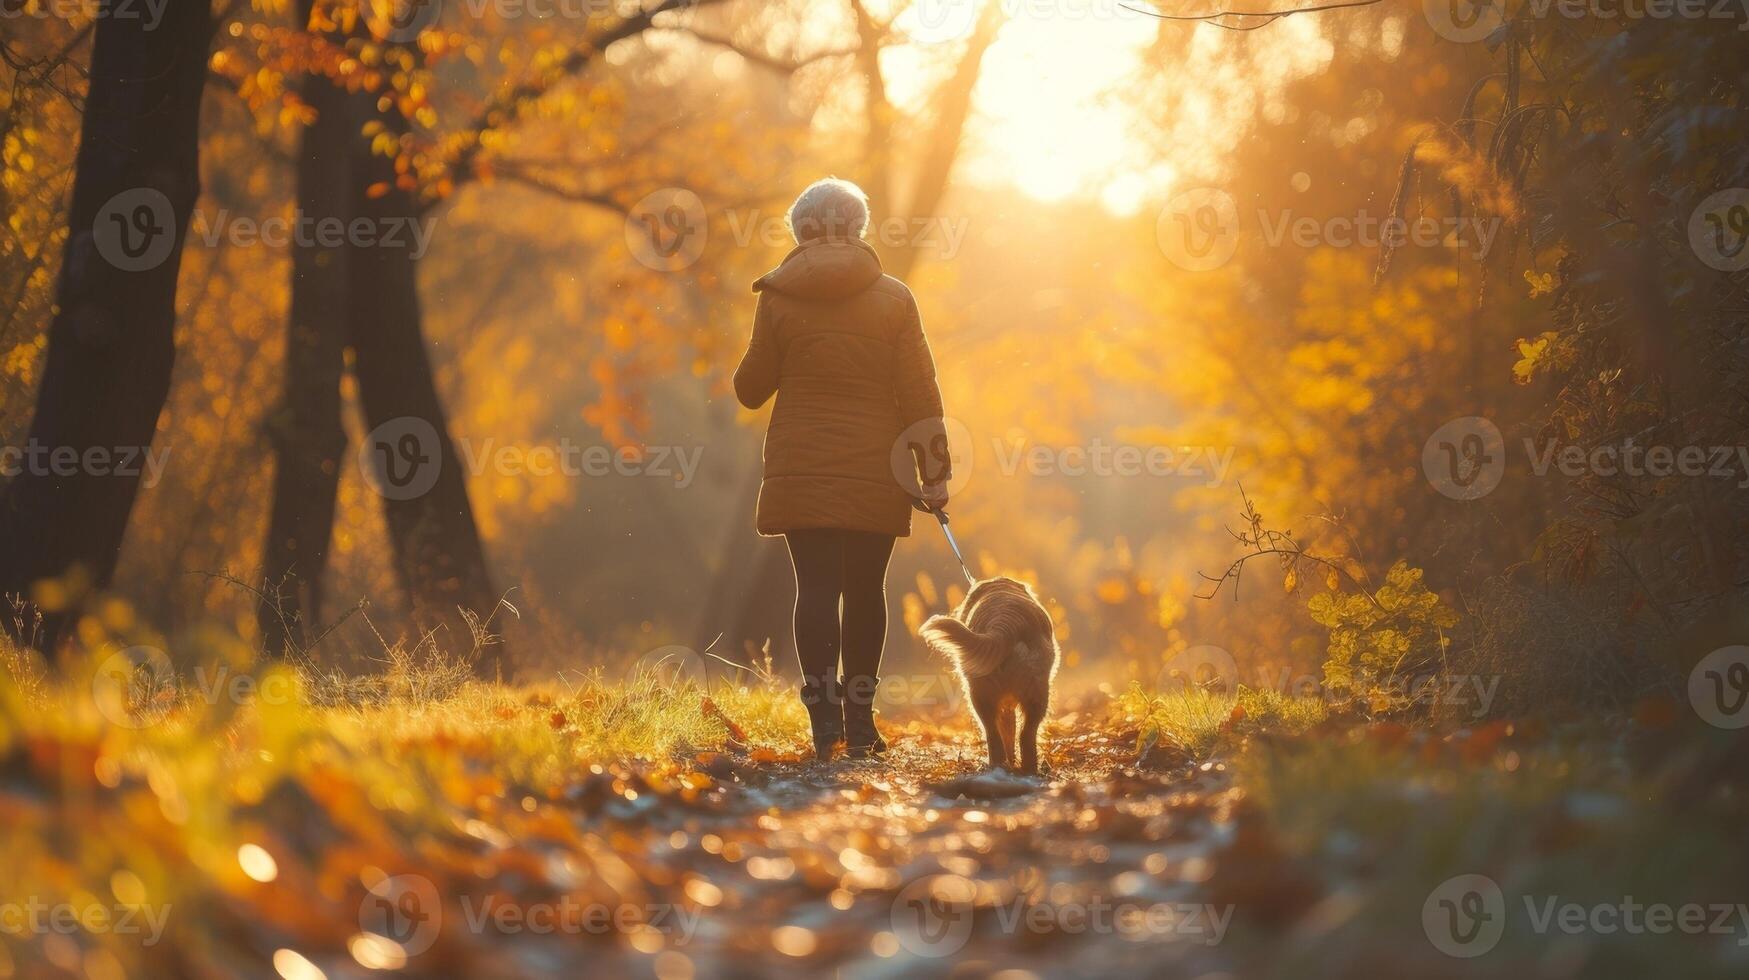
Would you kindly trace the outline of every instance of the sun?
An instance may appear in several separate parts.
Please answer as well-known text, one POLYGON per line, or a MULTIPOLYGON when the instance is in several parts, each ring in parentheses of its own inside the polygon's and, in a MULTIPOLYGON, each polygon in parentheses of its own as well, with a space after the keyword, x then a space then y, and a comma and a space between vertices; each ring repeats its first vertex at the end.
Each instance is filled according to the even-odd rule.
MULTIPOLYGON (((1038 200, 1057 201, 1072 197, 1094 197, 1118 213, 1134 212, 1154 189, 1170 182, 1170 167, 1138 164, 1134 101, 1124 97, 1124 83, 1142 71, 1144 53, 1155 35, 1157 20, 1111 3, 1024 3, 1003 2, 1007 20, 983 61, 959 177, 978 186, 1011 186, 1038 200)), ((896 22, 922 51, 969 35, 977 4, 937 1, 915 5, 896 22)))

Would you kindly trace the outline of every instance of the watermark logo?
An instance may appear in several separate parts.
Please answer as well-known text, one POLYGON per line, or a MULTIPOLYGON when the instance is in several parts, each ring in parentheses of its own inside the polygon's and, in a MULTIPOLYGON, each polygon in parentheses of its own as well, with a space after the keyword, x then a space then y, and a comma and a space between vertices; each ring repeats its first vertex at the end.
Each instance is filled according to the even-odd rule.
MULTIPOLYGON (((970 230, 970 218, 929 215, 925 216, 893 216, 871 221, 861 231, 862 240, 893 249, 905 249, 947 260, 957 258, 970 230)), ((764 212, 757 209, 736 209, 724 212, 728 230, 736 248, 745 248, 758 244, 770 249, 787 248, 796 243, 786 215, 764 212)))
POLYGON ((371 31, 385 41, 400 44, 414 42, 421 33, 435 24, 442 14, 442 0, 376 0, 371 5, 371 16, 368 20, 371 31))
POLYGON ((905 428, 894 442, 890 452, 890 462, 893 475, 899 486, 914 497, 922 497, 924 486, 944 485, 949 496, 959 493, 969 481, 974 465, 972 434, 965 424, 952 417, 920 419, 905 428))
MULTIPOLYGON (((544 478, 549 477, 579 478, 636 477, 669 480, 680 490, 691 486, 699 471, 705 447, 664 445, 616 446, 580 443, 566 437, 550 443, 501 443, 493 437, 476 441, 465 437, 452 442, 463 471, 474 478, 488 473, 504 477, 544 478)), ((389 420, 374 428, 359 449, 358 462, 368 484, 386 499, 411 500, 432 490, 443 466, 443 442, 435 425, 420 417, 404 416, 389 420)))
POLYGON ((957 875, 937 875, 912 881, 896 895, 891 908, 892 931, 903 948, 914 956, 932 958, 951 956, 966 945, 972 932, 974 887, 970 881, 957 875))
POLYGON ((1504 439, 1499 429, 1488 419, 1478 416, 1469 416, 1451 421, 1437 429, 1424 445, 1422 459, 1424 474, 1432 486, 1442 495, 1459 500, 1473 500, 1491 493, 1499 484, 1504 475, 1506 460, 1504 439))
POLYGON ((382 423, 370 432, 359 449, 359 464, 367 482, 379 495, 391 500, 410 500, 421 496, 434 488, 442 466, 441 441, 434 425, 426 419, 412 416, 401 416, 382 423))
POLYGON ((1721 729, 1734 730, 1749 727, 1749 646, 1735 645, 1715 650, 1696 664, 1688 679, 1688 697, 1695 711, 1708 724, 1721 729))
MULTIPOLYGON (((1713 20, 1741 21, 1745 0, 1524 0, 1515 6, 1513 20, 1541 22, 1556 18, 1571 22, 1589 20, 1609 23, 1638 21, 1713 20)), ((1467 43, 1494 38, 1506 23, 1504 0, 1425 0, 1424 11, 1427 20, 1437 34, 1452 41, 1467 43)), ((1738 31, 1749 29, 1749 25, 1739 24, 1738 31)))
POLYGON ((1226 264, 1237 250, 1239 220, 1236 202, 1230 194, 1218 188, 1199 187, 1184 191, 1172 197, 1156 218, 1156 237, 1158 246, 1169 261, 1180 268, 1192 272, 1210 271, 1226 264))
POLYGON ((29 935, 90 936, 122 936, 139 937, 140 946, 151 947, 161 940, 171 912, 172 905, 79 903, 63 901, 50 902, 35 895, 18 900, 9 899, 0 903, 0 935, 17 937, 29 935))
POLYGON ((923 45, 943 44, 965 39, 972 34, 983 7, 994 7, 1004 20, 1025 19, 1057 23, 1074 22, 1109 21, 1146 16, 1145 9, 1119 0, 914 0, 895 18, 894 25, 911 43, 923 45))
POLYGON ((91 680, 92 698, 100 714, 112 724, 127 729, 145 729, 162 720, 178 701, 178 686, 173 666, 164 651, 153 646, 139 645, 121 650, 106 657, 98 666, 91 680))
POLYGON ((1235 693, 1239 672, 1235 659, 1229 652, 1219 646, 1205 644, 1188 647, 1170 657, 1157 678, 1157 689, 1164 691, 1217 688, 1224 693, 1235 693))
POLYGON ((1458 43, 1471 43, 1488 37, 1503 26, 1504 19, 1500 9, 1490 0, 1424 0, 1424 14, 1428 23, 1439 36, 1458 43))
POLYGON ((1603 443, 1588 449, 1578 445, 1559 446, 1554 440, 1547 440, 1539 450, 1534 439, 1525 439, 1524 448, 1533 473, 1539 477, 1546 476, 1552 468, 1569 477, 1592 475, 1600 477, 1626 476, 1635 478, 1702 477, 1733 480, 1737 489, 1749 489, 1749 447, 1724 445, 1706 446, 1640 445, 1630 438, 1619 444, 1603 443))
MULTIPOLYGON (((1376 214, 1363 209, 1353 213, 1320 216, 1297 214, 1292 208, 1258 209, 1253 214, 1260 242, 1270 250, 1290 246, 1306 249, 1325 247, 1340 249, 1363 248, 1369 250, 1413 248, 1457 250, 1478 261, 1488 256, 1503 226, 1502 219, 1483 215, 1409 218, 1392 214, 1376 214)), ((1160 213, 1156 226, 1157 243, 1166 258, 1186 271, 1201 272, 1221 267, 1233 258, 1238 246, 1241 216, 1230 193, 1212 188, 1194 188, 1173 198, 1160 213)))
POLYGON ((383 878, 372 885, 360 904, 358 922, 364 932, 387 938, 397 943, 408 957, 416 956, 432 947, 441 932, 443 917, 442 903, 436 887, 429 879, 417 874, 405 874, 383 878))
MULTIPOLYGON (((1096 893, 1082 900, 1035 900, 1022 892, 1003 902, 989 905, 987 919, 1003 936, 1114 935, 1140 941, 1169 935, 1213 946, 1223 942, 1235 906, 1177 902, 1162 902, 1096 893)), ((911 882, 897 894, 891 908, 892 931, 902 948, 917 957, 942 959, 963 950, 974 928, 977 888, 973 882, 957 875, 943 874, 911 882)))
POLYGON ((1749 188, 1729 188, 1710 195, 1692 213, 1688 226, 1690 246, 1701 261, 1715 270, 1734 273, 1749 268, 1749 188))
POLYGON ((702 255, 709 237, 708 220, 703 200, 691 190, 679 187, 666 187, 648 194, 628 211, 624 225, 624 236, 630 252, 642 265, 659 272, 677 272, 692 266, 702 255))
POLYGON ((30 17, 68 21, 79 19, 98 20, 103 19, 140 21, 145 31, 155 30, 161 25, 169 0, 70 0, 39 0, 35 4, 23 0, 6 0, 0 3, 0 20, 30 17))
POLYGON ((901 18, 898 25, 913 42, 929 45, 945 43, 965 38, 971 34, 977 18, 980 0, 916 0, 901 18))
MULTIPOLYGON (((210 248, 225 246, 239 248, 264 247, 282 249, 293 247, 333 249, 343 247, 401 249, 415 261, 427 254, 435 229, 435 219, 406 216, 343 219, 335 216, 315 216, 296 210, 289 216, 259 218, 220 208, 211 212, 197 207, 191 215, 188 242, 210 248)), ((175 213, 168 196, 154 188, 135 188, 115 195, 101 208, 92 226, 97 253, 115 268, 128 272, 140 272, 159 267, 172 256, 177 236, 175 213)))
MULTIPOLYGON (((1235 696, 1241 687, 1255 692, 1268 692, 1299 700, 1320 699, 1332 705, 1350 702, 1357 694, 1352 685, 1326 684, 1319 674, 1295 672, 1291 669, 1257 665, 1252 669, 1241 671, 1231 653, 1217 645, 1195 645, 1170 656, 1155 680, 1155 690, 1162 693, 1202 690, 1235 696)), ((1461 674, 1431 671, 1422 673, 1396 673, 1370 680, 1366 687, 1367 696, 1452 709, 1467 709, 1474 718, 1487 717, 1504 675, 1461 674)))
POLYGON ((82 449, 70 446, 48 446, 33 439, 23 446, 0 446, 0 476, 13 477, 25 474, 38 477, 70 478, 75 476, 116 477, 140 480, 142 487, 149 489, 160 483, 171 452, 170 446, 157 451, 148 446, 89 446, 82 449))
POLYGON ((94 220, 93 233, 98 254, 116 269, 126 272, 140 272, 155 268, 168 259, 174 248, 176 236, 176 221, 173 207, 167 195, 154 188, 134 188, 115 195, 104 204, 94 220))
POLYGON ((963 700, 963 691, 955 674, 947 672, 918 672, 909 674, 891 673, 884 674, 875 693, 876 704, 883 709, 896 709, 902 707, 926 707, 944 705, 957 711, 963 700))
POLYGON ((702 910, 689 911, 683 906, 667 903, 628 904, 584 903, 567 894, 558 901, 527 904, 507 902, 491 896, 478 900, 464 894, 460 899, 464 926, 473 934, 492 932, 505 935, 529 934, 533 935, 602 936, 613 934, 625 936, 647 933, 661 935, 665 945, 682 946, 690 942, 703 915, 702 910))
POLYGON ((1486 875, 1466 874, 1447 879, 1428 894, 1422 912, 1424 930, 1430 942, 1444 954, 1458 958, 1476 958, 1493 950, 1502 938, 1510 911, 1522 903, 1524 926, 1534 935, 1646 935, 1733 936, 1737 947, 1749 946, 1749 906, 1731 902, 1674 904, 1642 901, 1630 894, 1615 900, 1587 903, 1564 901, 1559 894, 1523 894, 1510 907, 1498 884, 1486 875))
MULTIPOLYGON (((627 211, 623 227, 627 248, 639 263, 657 272, 676 274, 698 263, 712 237, 709 218, 703 199, 687 188, 669 187, 650 193, 627 211)), ((893 249, 911 250, 949 260, 957 257, 970 231, 969 217, 927 216, 893 216, 871 221, 859 231, 863 241, 893 249)), ((730 244, 737 248, 787 249, 796 243, 786 213, 750 208, 720 210, 730 244)))
POLYGON ((701 688, 706 686, 708 679, 705 657, 690 647, 682 645, 666 645, 654 649, 637 658, 628 668, 627 679, 634 679, 648 676, 666 688, 675 689, 688 684, 701 688))
MULTIPOLYGON (((1632 479, 1709 478, 1730 481, 1737 490, 1749 489, 1749 446, 1711 445, 1640 444, 1632 436, 1620 442, 1602 442, 1588 446, 1527 438, 1521 443, 1530 474, 1542 479, 1554 472, 1570 478, 1632 479)), ((1423 470, 1431 485, 1445 496, 1461 500, 1475 500, 1496 490, 1505 472, 1507 452, 1499 429, 1485 418, 1472 416, 1454 420, 1437 429, 1423 447, 1423 470)))
POLYGON ((281 667, 257 674, 222 663, 197 665, 188 676, 178 675, 164 650, 139 644, 104 657, 91 677, 92 700, 100 714, 115 726, 137 730, 160 724, 180 707, 261 704, 282 705, 299 703, 303 691, 294 673, 281 667))
POLYGON ((671 479, 678 489, 690 487, 697 474, 704 450, 703 446, 672 446, 660 445, 612 447, 598 444, 580 444, 567 437, 550 444, 500 444, 496 439, 486 438, 477 443, 465 436, 456 443, 468 473, 475 477, 488 472, 511 477, 540 477, 561 476, 569 478, 621 476, 671 479))
POLYGON ((1003 439, 992 439, 998 470, 1006 477, 1022 472, 1034 477, 1068 477, 1127 478, 1146 477, 1199 479, 1208 487, 1222 485, 1236 454, 1235 447, 1144 445, 1107 441, 1097 437, 1083 445, 1050 445, 1031 442, 1025 432, 1015 428, 1003 439))
POLYGON ((1441 952, 1456 958, 1472 958, 1486 954, 1498 944, 1504 932, 1506 915, 1505 900, 1499 885, 1489 877, 1478 874, 1466 874, 1447 879, 1429 893, 1422 908, 1422 924, 1427 938, 1441 952))
POLYGON ((411 260, 418 261, 428 252, 437 219, 400 216, 377 218, 357 217, 347 220, 334 216, 319 217, 296 210, 289 218, 276 216, 263 219, 234 214, 229 209, 221 208, 209 214, 200 208, 195 211, 190 229, 191 241, 214 249, 223 244, 238 248, 263 247, 281 249, 294 247, 332 249, 348 246, 359 248, 380 248, 404 251, 411 260))

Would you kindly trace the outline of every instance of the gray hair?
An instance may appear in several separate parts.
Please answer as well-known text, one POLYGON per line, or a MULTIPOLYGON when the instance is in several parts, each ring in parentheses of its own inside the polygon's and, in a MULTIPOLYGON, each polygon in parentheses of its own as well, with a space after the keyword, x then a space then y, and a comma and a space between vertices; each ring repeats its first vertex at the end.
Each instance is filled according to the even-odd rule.
POLYGON ((798 196, 788 212, 787 219, 792 235, 798 242, 825 237, 861 239, 869 220, 868 197, 860 187, 851 181, 830 177, 812 183, 798 196))

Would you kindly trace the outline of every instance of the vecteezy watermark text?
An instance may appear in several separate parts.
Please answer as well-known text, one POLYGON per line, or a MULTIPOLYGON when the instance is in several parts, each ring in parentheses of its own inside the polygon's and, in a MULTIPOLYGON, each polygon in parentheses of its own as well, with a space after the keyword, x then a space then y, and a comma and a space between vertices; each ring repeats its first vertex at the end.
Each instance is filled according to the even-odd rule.
POLYGON ((1568 22, 1587 20, 1606 22, 1656 20, 1743 20, 1736 30, 1749 30, 1749 0, 1528 0, 1514 4, 1509 12, 1504 0, 1423 0, 1424 16, 1429 25, 1443 38, 1460 43, 1483 41, 1505 28, 1508 19, 1542 21, 1555 17, 1568 22))
MULTIPOLYGON (((258 217, 234 214, 224 207, 211 212, 196 207, 190 216, 189 240, 213 249, 223 245, 239 248, 339 248, 343 246, 403 250, 416 261, 429 249, 436 219, 412 216, 358 217, 346 220, 336 216, 312 216, 296 210, 288 217, 258 217)), ((179 224, 176 209, 168 196, 155 188, 139 187, 120 192, 107 200, 92 222, 92 239, 99 255, 114 268, 126 272, 142 272, 161 266, 175 250, 179 224)))
MULTIPOLYGON (((1569 477, 1700 478, 1728 480, 1738 489, 1749 488, 1749 446, 1644 444, 1631 437, 1618 442, 1604 442, 1590 447, 1524 438, 1522 447, 1532 473, 1541 479, 1553 472, 1569 477)), ((1423 471, 1431 485, 1443 495, 1460 500, 1473 500, 1491 493, 1503 479, 1507 463, 1507 443, 1497 426, 1483 416, 1468 416, 1444 424, 1431 435, 1423 447, 1423 471)))
MULTIPOLYGON (((583 902, 568 894, 549 902, 512 902, 493 896, 479 898, 464 893, 458 897, 462 927, 474 934, 589 935, 628 934, 652 930, 663 934, 668 945, 684 945, 696 934, 704 908, 673 903, 619 903, 583 902)), ((359 924, 366 933, 394 941, 406 957, 416 956, 433 947, 445 927, 445 906, 434 882, 420 874, 402 874, 375 881, 359 904, 359 924)))
POLYGON ((214 707, 222 702, 240 706, 253 703, 276 705, 293 704, 301 695, 301 687, 289 671, 271 671, 259 676, 221 664, 198 664, 187 678, 178 674, 165 651, 148 645, 135 645, 110 654, 99 663, 91 678, 91 697, 100 714, 118 727, 141 730, 165 720, 179 706, 195 702, 214 707))
POLYGON ((505 476, 526 476, 603 477, 612 476, 672 478, 676 486, 683 489, 691 485, 702 459, 703 447, 664 446, 618 447, 578 443, 564 437, 556 443, 535 445, 501 444, 490 438, 476 442, 465 438, 457 441, 470 475, 482 475, 489 472, 505 476))
MULTIPOLYGON (((473 477, 490 473, 508 477, 561 478, 647 477, 671 480, 680 490, 689 487, 698 473, 704 446, 612 446, 579 443, 565 437, 553 443, 533 444, 501 443, 494 438, 456 440, 454 446, 464 471, 473 477)), ((418 498, 434 488, 444 465, 444 442, 432 422, 412 415, 394 418, 373 428, 359 448, 357 460, 368 484, 385 498, 401 500, 418 498)))
POLYGON ((35 935, 72 935, 76 934, 130 936, 141 936, 141 946, 153 946, 161 939, 171 911, 170 905, 51 902, 32 895, 23 899, 0 902, 0 934, 16 936, 35 935))
POLYGON ((161 24, 170 0, 71 0, 27 0, 15 2, 0 2, 0 21, 25 17, 66 21, 107 19, 141 21, 145 30, 154 30, 161 24))
MULTIPOLYGON (((1323 699, 1333 703, 1345 701, 1360 692, 1344 687, 1327 685, 1316 675, 1260 666, 1248 677, 1243 675, 1234 656, 1222 647, 1201 643, 1184 649, 1168 658, 1156 679, 1156 690, 1173 691, 1195 688, 1233 694, 1242 686, 1255 691, 1264 691, 1302 699, 1323 699)), ((1419 704, 1455 709, 1468 709, 1474 719, 1488 716, 1503 676, 1428 671, 1419 673, 1406 672, 1379 679, 1364 692, 1369 696, 1381 695, 1419 704)))
POLYGON ((974 916, 986 909, 1003 935, 1013 936, 1021 934, 1112 935, 1136 937, 1175 936, 1213 946, 1224 940, 1235 906, 1200 903, 1149 901, 1141 898, 1095 894, 1081 900, 1035 901, 1018 894, 1006 902, 985 906, 977 900, 977 885, 956 875, 938 875, 914 880, 897 893, 889 910, 893 933, 904 950, 918 957, 939 958, 957 954, 971 938, 974 916))
POLYGON ((80 476, 139 478, 143 488, 155 487, 161 478, 171 451, 169 447, 154 450, 151 446, 86 447, 82 449, 69 446, 46 446, 32 439, 23 446, 0 446, 0 477, 13 477, 26 474, 38 477, 67 477, 80 476))
POLYGON ((695 933, 704 910, 670 903, 616 904, 580 902, 567 894, 554 902, 509 902, 490 895, 480 900, 464 894, 460 899, 464 923, 469 932, 484 933, 551 935, 602 935, 653 929, 669 937, 673 945, 684 945, 695 933))
MULTIPOLYGON (((1525 924, 1537 936, 1558 932, 1565 935, 1649 935, 1733 936, 1738 947, 1749 947, 1749 906, 1742 903, 1646 902, 1627 894, 1618 899, 1592 902, 1573 901, 1556 894, 1527 894, 1520 896, 1525 924)), ((1435 948, 1452 957, 1472 958, 1488 954, 1501 940, 1515 903, 1509 903, 1499 884, 1484 874, 1467 874, 1451 877, 1430 891, 1421 910, 1424 932, 1435 948)))
MULTIPOLYGON (((1038 443, 1018 427, 987 442, 1000 476, 1123 478, 1149 477, 1197 480, 1210 487, 1224 484, 1233 464, 1237 448, 1228 446, 1128 442, 1097 437, 1083 443, 1038 443)), ((952 417, 919 420, 901 432, 891 447, 890 462, 895 480, 915 496, 919 484, 943 484, 949 494, 958 495, 967 485, 982 455, 978 440, 966 424, 952 417)), ((990 456, 982 456, 987 467, 990 456)))
MULTIPOLYGON (((1319 217, 1294 213, 1293 209, 1259 209, 1254 215, 1261 242, 1271 250, 1289 244, 1302 248, 1314 247, 1384 249, 1441 247, 1459 251, 1478 261, 1488 256, 1504 222, 1499 218, 1480 215, 1410 218, 1361 210, 1355 213, 1319 217)), ((1175 194, 1159 212, 1156 222, 1156 243, 1170 262, 1187 271, 1208 271, 1225 265, 1237 253, 1242 231, 1242 214, 1233 196, 1220 188, 1198 187, 1175 194)))
POLYGON ((405 250, 411 259, 418 260, 427 253, 437 219, 408 216, 392 216, 379 219, 356 217, 349 221, 335 216, 319 217, 296 211, 289 217, 272 217, 261 219, 232 213, 221 207, 210 214, 202 210, 195 211, 190 233, 207 248, 217 248, 221 243, 240 248, 259 246, 271 248, 338 248, 343 246, 405 250))
MULTIPOLYGON (((953 42, 963 39, 973 33, 986 0, 917 0, 904 8, 893 24, 915 43, 929 45, 953 42)), ((999 9, 1002 20, 1009 21, 1018 19, 1047 20, 1063 23, 1117 20, 1121 18, 1141 20, 1144 9, 1115 0, 988 0, 988 5, 999 9)))
POLYGON ((1033 443, 1023 435, 1011 435, 1006 439, 992 439, 992 446, 999 470, 1007 477, 1024 470, 1030 476, 1178 477, 1204 480, 1208 487, 1223 483, 1235 453, 1234 447, 1143 445, 1109 442, 1096 438, 1084 445, 1052 445, 1033 443))
MULTIPOLYGON (((685 187, 667 187, 651 192, 626 211, 624 237, 628 250, 639 263, 658 272, 680 272, 700 260, 712 236, 710 217, 702 197, 685 187)), ((862 231, 863 240, 892 249, 905 248, 919 251, 945 260, 957 257, 971 225, 968 217, 926 216, 910 217, 892 216, 871 220, 862 231)), ((778 249, 794 244, 785 213, 755 209, 729 209, 721 213, 734 248, 778 249)))

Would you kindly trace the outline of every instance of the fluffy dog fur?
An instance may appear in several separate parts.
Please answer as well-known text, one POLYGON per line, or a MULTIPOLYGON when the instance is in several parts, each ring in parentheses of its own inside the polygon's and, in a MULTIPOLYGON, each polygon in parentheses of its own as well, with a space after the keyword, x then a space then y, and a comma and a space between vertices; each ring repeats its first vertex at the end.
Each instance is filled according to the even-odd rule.
POLYGON ((929 647, 954 665, 985 734, 991 767, 1009 767, 1023 773, 1039 773, 1038 733, 1049 707, 1059 656, 1051 617, 1028 586, 1009 578, 997 577, 978 582, 951 616, 936 615, 923 624, 919 633, 929 647), (1017 745, 1016 710, 1020 716, 1017 745))

